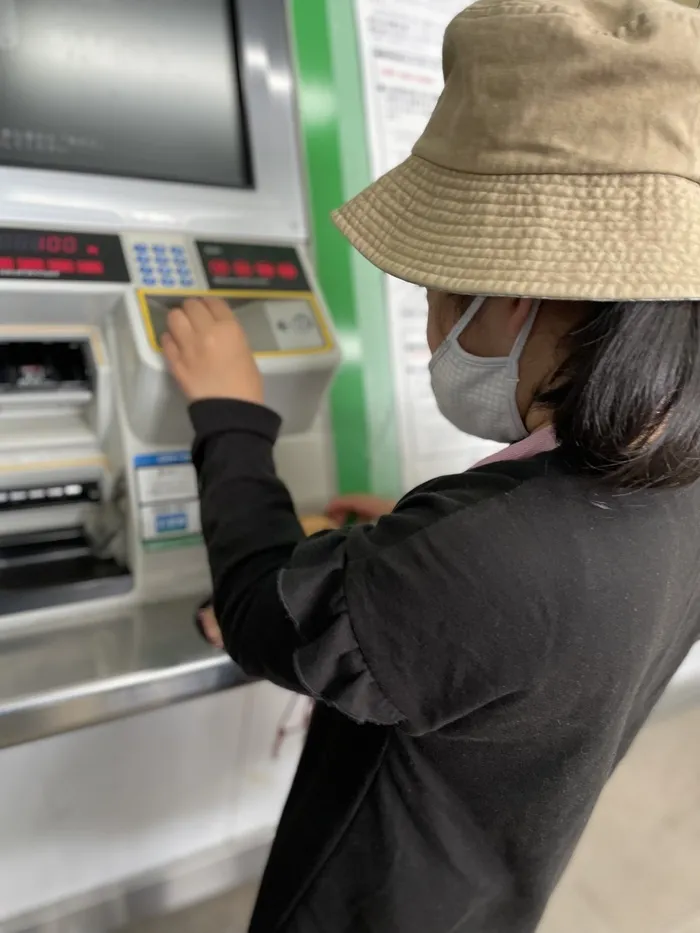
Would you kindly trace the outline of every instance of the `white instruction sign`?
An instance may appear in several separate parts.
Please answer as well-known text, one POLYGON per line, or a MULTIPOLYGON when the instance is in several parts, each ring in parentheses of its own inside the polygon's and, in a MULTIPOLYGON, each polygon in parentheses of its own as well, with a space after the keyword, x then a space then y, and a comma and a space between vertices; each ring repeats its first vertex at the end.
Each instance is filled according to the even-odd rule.
POLYGON ((134 472, 139 504, 142 541, 149 545, 165 542, 196 540, 201 533, 201 525, 196 472, 188 451, 163 451, 165 452, 138 454, 134 459, 134 472))
MULTIPOLYGON (((378 177, 408 157, 414 144, 424 129, 443 87, 442 64, 442 43, 445 30, 452 18, 470 4, 467 0, 355 0, 364 84, 366 117, 373 174, 378 177)), ((403 485, 408 489, 438 475, 463 471, 479 459, 495 451, 497 445, 467 436, 454 429, 439 413, 431 391, 428 364, 430 356, 425 337, 427 310, 424 290, 387 276, 386 289, 403 485)))
POLYGON ((196 472, 188 452, 172 452, 138 455, 134 460, 135 473, 139 503, 147 504, 175 499, 197 499, 198 491, 196 472))

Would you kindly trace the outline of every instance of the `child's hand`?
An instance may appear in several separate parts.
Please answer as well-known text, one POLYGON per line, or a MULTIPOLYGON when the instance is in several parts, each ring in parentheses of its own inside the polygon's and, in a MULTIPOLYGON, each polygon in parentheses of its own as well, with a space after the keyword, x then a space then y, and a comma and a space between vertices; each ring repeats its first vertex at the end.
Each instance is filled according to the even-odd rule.
POLYGON ((311 536, 321 531, 335 530, 338 525, 326 516, 314 515, 301 517, 300 522, 304 531, 307 536, 311 536))
MULTIPOLYGON (((216 616, 211 606, 207 606, 199 610, 197 617, 201 627, 202 632, 209 643, 222 650, 225 646, 216 616)), ((323 530, 330 530, 337 527, 333 521, 323 516, 311 516, 300 520, 306 535, 311 535, 323 530)))
POLYGON ((326 508, 326 516, 339 525, 346 524, 353 516, 360 522, 374 522, 382 516, 391 512, 396 504, 392 501, 366 494, 351 494, 333 499, 326 508))
POLYGON ((198 618, 207 641, 214 646, 220 649, 224 649, 224 644, 220 629, 214 611, 210 606, 199 610, 198 618))
POLYGON ((168 332, 162 336, 162 349, 172 374, 189 402, 211 398, 225 398, 262 404, 263 400, 262 378, 241 326, 226 303, 218 298, 187 299, 181 308, 175 308, 168 314, 168 332))

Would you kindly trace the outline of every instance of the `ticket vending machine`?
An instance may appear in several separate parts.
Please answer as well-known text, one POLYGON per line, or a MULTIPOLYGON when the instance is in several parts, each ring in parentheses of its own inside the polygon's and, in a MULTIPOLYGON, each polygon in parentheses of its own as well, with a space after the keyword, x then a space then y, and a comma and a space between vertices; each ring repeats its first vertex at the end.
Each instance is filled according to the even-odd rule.
POLYGON ((111 235, 86 229, 0 229, 0 589, 0 629, 87 611, 95 619, 117 607, 203 592, 207 586, 205 554, 201 537, 196 480, 189 453, 191 434, 186 406, 166 370, 159 343, 170 310, 191 296, 218 295, 234 309, 260 362, 268 404, 282 415, 284 434, 306 434, 313 426, 338 358, 332 327, 301 250, 292 245, 244 243, 167 231, 123 231, 111 235))
POLYGON ((201 532, 187 408, 164 366, 160 343, 168 311, 189 296, 218 295, 232 306, 248 336, 263 374, 266 402, 284 418, 277 463, 301 510, 316 509, 332 494, 335 479, 323 398, 340 359, 333 326, 315 281, 308 234, 285 0, 8 0, 0 6, 0 489, 0 823, 6 856, 0 856, 0 927, 42 928, 26 917, 50 909, 54 918, 88 892, 132 892, 134 878, 159 875, 168 865, 226 847, 242 857, 264 852, 285 795, 295 756, 281 763, 275 737, 289 700, 271 686, 247 683, 236 666, 199 640, 192 625, 193 610, 210 586, 201 532))

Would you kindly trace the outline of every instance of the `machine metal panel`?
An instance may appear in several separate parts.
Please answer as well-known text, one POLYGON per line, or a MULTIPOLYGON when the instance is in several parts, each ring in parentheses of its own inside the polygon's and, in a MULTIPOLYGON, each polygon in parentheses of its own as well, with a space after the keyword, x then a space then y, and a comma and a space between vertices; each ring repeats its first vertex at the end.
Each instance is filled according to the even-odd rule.
POLYGON ((307 237, 293 74, 285 3, 281 0, 236 0, 234 7, 236 15, 240 74, 254 184, 253 188, 234 189, 37 169, 0 166, 0 212, 6 225, 53 223, 63 226, 88 226, 96 230, 157 229, 186 231, 209 237, 223 236, 259 240, 300 241, 307 237))
POLYGON ((227 656, 207 645, 194 629, 192 600, 178 600, 140 606, 94 625, 90 621, 67 627, 59 626, 15 632, 0 638, 0 749, 95 724, 251 682, 227 656))
MULTIPOLYGON (((83 886, 114 885, 129 864, 136 873, 160 866, 162 853, 197 851, 209 844, 232 814, 236 841, 244 856, 263 829, 269 838, 287 791, 297 752, 274 759, 269 751, 288 700, 261 682, 204 703, 171 704, 247 683, 245 676, 226 656, 209 647, 195 632, 192 613, 212 587, 198 520, 192 468, 186 455, 185 469, 146 474, 148 463, 159 465, 190 449, 192 431, 184 401, 173 385, 142 314, 145 295, 167 305, 173 298, 244 288, 235 260, 251 261, 255 275, 234 300, 261 339, 277 348, 260 360, 268 403, 284 416, 286 431, 274 454, 300 510, 317 511, 332 494, 336 483, 323 398, 340 352, 310 264, 286 0, 229 0, 236 13, 241 87, 251 163, 252 187, 232 188, 0 165, 0 209, 5 238, 0 254, 0 343, 89 340, 94 379, 83 394, 15 391, 5 395, 24 417, 4 420, 1 445, 2 491, 9 495, 53 485, 98 484, 100 502, 2 512, 6 532, 16 535, 79 527, 96 552, 121 560, 134 580, 130 591, 0 617, 0 748, 4 749, 2 826, 11 825, 27 851, 10 875, 2 862, 2 919, 83 892, 83 886), (135 798, 124 780, 120 814, 110 813, 111 801, 90 812, 95 834, 80 832, 87 799, 98 802, 115 770, 109 754, 93 760, 94 749, 113 742, 137 757, 143 781, 135 798), (200 730, 208 735, 203 708, 225 723, 220 751, 198 762, 198 782, 226 770, 226 781, 214 797, 191 792, 185 759, 200 730), (28 760, 40 760, 44 783, 60 785, 43 810, 16 810, 14 775, 28 760), (164 740, 178 774, 167 800, 159 793, 159 759, 154 750, 164 740), (52 849, 76 829, 72 859, 53 859, 52 849), (158 803, 160 816, 138 818, 146 786, 158 803), (53 865, 50 887, 34 888, 45 858, 53 865), (118 235, 118 275, 102 240, 118 235), (124 813, 132 814, 128 839, 111 835, 124 813), (211 259, 226 261, 225 275, 208 275, 211 259), (72 736, 66 733, 100 723, 110 724, 72 736), (197 243, 213 247, 217 254, 203 256, 197 243), (267 275, 264 263, 274 259, 274 276, 267 275)), ((192 67, 207 67, 193 46, 192 67)), ((127 51, 121 68, 131 68, 127 51)))

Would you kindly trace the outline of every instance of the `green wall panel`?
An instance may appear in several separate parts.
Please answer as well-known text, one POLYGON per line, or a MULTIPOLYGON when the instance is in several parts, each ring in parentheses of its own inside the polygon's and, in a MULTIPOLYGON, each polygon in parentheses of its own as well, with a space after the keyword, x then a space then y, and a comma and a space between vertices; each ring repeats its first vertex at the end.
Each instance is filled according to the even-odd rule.
POLYGON ((397 449, 383 276, 349 246, 330 221, 330 212, 371 181, 353 0, 293 0, 290 10, 296 49, 299 106, 308 180, 314 250, 320 284, 336 326, 344 360, 331 392, 331 408, 340 492, 369 491, 393 497, 400 493, 397 449))

